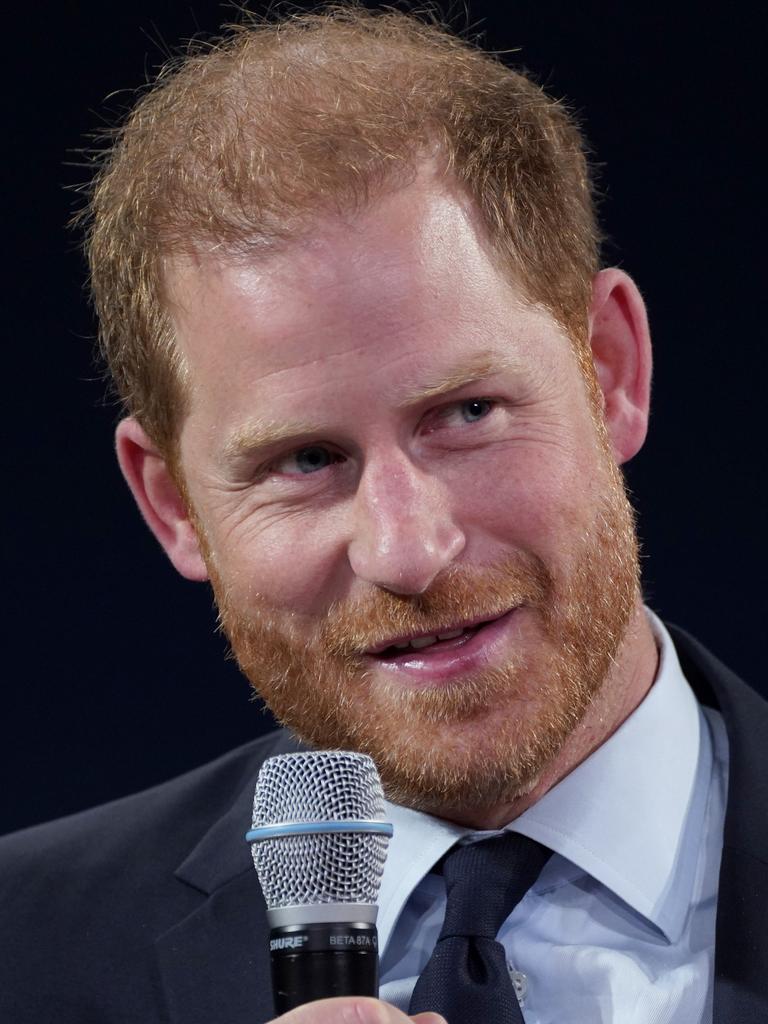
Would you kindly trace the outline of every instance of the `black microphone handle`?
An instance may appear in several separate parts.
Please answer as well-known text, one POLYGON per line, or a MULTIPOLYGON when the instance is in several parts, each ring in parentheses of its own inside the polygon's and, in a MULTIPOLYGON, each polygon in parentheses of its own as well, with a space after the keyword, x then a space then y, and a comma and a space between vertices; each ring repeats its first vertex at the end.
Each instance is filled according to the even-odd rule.
POLYGON ((339 996, 357 995, 378 997, 379 976, 378 939, 376 926, 370 923, 337 921, 285 925, 273 928, 270 933, 270 956, 275 1009, 278 1016, 310 1001, 339 996))

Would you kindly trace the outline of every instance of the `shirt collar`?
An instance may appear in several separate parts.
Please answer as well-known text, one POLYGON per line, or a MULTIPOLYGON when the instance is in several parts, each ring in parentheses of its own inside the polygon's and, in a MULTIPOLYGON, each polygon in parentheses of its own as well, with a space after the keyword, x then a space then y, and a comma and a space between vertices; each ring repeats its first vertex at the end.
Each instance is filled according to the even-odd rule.
POLYGON ((649 613, 660 654, 658 674, 645 699, 605 743, 511 824, 513 829, 545 843, 613 891, 618 896, 662 930, 671 942, 680 937, 690 901, 711 769, 712 749, 698 704, 684 676, 672 640, 659 618, 649 613))
POLYGON ((380 950, 385 948, 399 916, 413 890, 441 857, 460 839, 469 834, 470 830, 450 822, 398 805, 386 802, 386 817, 393 825, 393 835, 390 841, 379 894, 378 904, 379 908, 377 924, 380 950))
MULTIPOLYGON (((507 827, 541 842, 604 885, 659 928, 671 942, 681 935, 690 900, 711 771, 712 750, 698 704, 684 676, 671 638, 659 618, 648 612, 660 653, 657 678, 643 701, 607 741, 507 827)), ((391 803, 387 808, 395 829, 384 873, 380 898, 379 929, 383 947, 410 893, 432 866, 458 839, 471 834, 470 830, 391 803)), ((556 867, 551 861, 534 889, 546 888, 556 867)))

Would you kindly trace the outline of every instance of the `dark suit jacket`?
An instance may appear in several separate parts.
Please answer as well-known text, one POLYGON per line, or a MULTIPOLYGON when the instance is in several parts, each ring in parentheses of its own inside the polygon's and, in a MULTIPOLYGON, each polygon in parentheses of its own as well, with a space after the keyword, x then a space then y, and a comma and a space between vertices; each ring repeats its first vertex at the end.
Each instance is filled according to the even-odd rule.
MULTIPOLYGON (((243 835, 249 826, 254 780, 263 758, 296 746, 287 733, 278 731, 176 780, 130 798, 0 839, 0 912, 3 950, 0 959, 0 1022, 7 1024, 256 1024, 272 1019, 264 903, 243 835)), ((702 702, 720 708, 730 742, 730 779, 718 905, 714 1008, 714 1024, 766 1024, 768 1018, 768 705, 689 636, 673 631, 685 674, 702 702)))

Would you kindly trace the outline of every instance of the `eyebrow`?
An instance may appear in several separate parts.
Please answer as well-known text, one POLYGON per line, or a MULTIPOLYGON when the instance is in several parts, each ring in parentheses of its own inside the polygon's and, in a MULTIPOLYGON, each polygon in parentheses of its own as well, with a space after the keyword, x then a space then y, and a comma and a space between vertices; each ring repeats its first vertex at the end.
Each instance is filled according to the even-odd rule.
MULTIPOLYGON (((398 386, 397 409, 409 408, 426 400, 447 394, 474 383, 479 383, 501 372, 519 368, 519 362, 511 356, 494 351, 485 351, 474 355, 450 368, 431 380, 414 385, 398 386)), ((307 420, 275 421, 253 418, 235 429, 226 440, 223 447, 223 456, 229 461, 290 441, 305 437, 315 436, 323 431, 317 424, 307 420)))
POLYGON ((276 445, 282 442, 318 433, 318 426, 307 421, 291 421, 275 422, 254 418, 234 430, 227 439, 223 447, 224 458, 229 461, 276 445))
POLYGON ((479 383, 499 373, 520 368, 519 361, 509 355, 490 350, 475 355, 451 368, 431 381, 404 389, 405 393, 398 402, 398 408, 407 408, 426 400, 446 394, 475 383, 479 383))

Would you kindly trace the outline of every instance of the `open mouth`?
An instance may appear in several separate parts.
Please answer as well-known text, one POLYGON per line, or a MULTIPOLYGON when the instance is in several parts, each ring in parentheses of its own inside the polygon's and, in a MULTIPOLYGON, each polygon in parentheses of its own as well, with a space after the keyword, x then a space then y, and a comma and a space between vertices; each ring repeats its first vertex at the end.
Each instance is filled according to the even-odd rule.
POLYGON ((490 625, 502 618, 504 614, 477 621, 467 625, 445 630, 434 634, 424 634, 394 641, 384 647, 374 648, 365 653, 381 661, 391 661, 404 656, 411 656, 415 653, 426 656, 461 647, 490 625))

